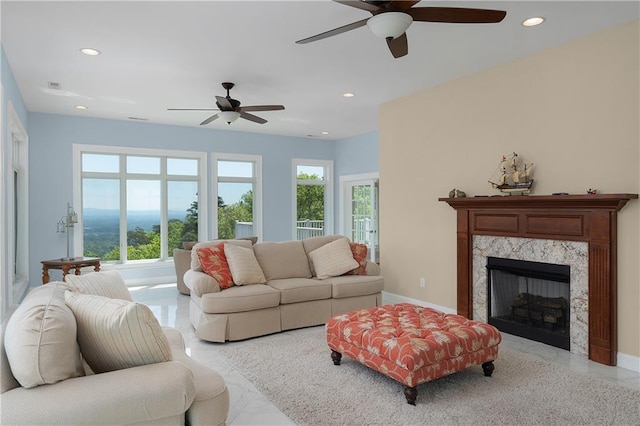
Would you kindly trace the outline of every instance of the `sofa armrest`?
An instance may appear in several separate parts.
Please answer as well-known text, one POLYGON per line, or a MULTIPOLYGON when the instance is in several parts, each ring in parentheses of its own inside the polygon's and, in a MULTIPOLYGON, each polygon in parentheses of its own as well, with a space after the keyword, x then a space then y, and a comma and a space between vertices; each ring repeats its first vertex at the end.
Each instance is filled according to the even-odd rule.
POLYGON ((214 278, 203 272, 190 269, 184 275, 184 281, 186 286, 190 289, 192 293, 198 297, 202 297, 203 294, 220 292, 220 287, 218 282, 214 278))
POLYGON ((192 372, 183 363, 176 361, 169 361, 87 376, 69 379, 50 385, 44 385, 28 389, 20 387, 15 388, 0 395, 3 424, 128 424, 142 422, 151 422, 185 413, 194 401, 196 391, 192 372))
POLYGON ((374 262, 370 261, 367 261, 366 268, 366 275, 373 276, 380 275, 380 266, 374 262))

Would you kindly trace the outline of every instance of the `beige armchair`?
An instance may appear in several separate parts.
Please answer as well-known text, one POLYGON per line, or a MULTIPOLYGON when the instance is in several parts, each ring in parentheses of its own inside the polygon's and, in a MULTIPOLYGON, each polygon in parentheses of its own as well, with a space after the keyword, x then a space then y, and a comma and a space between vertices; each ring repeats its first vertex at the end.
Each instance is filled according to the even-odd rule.
MULTIPOLYGON (((76 338, 76 327, 73 315, 65 304, 65 292, 70 293, 66 283, 56 282, 32 289, 12 316, 16 316, 16 321, 9 320, 0 340, 1 372, 0 392, 0 424, 84 424, 99 425, 128 424, 225 425, 229 406, 229 394, 223 378, 217 373, 186 356, 182 334, 173 328, 156 328, 169 348, 170 360, 94 374, 86 362, 82 362, 76 338), (33 346, 31 338, 44 344, 33 346)), ((114 300, 107 297, 88 295, 96 299, 114 300)), ((136 302, 119 300, 122 305, 136 302)))

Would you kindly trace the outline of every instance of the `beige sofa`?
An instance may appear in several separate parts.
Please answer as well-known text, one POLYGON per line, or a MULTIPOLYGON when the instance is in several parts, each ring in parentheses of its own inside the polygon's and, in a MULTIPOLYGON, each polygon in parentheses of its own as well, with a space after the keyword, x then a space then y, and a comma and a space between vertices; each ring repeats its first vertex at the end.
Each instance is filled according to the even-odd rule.
POLYGON ((196 362, 186 355, 182 334, 173 328, 158 328, 168 343, 171 360, 94 374, 80 353, 76 338, 76 327, 73 313, 65 304, 65 293, 70 288, 64 282, 54 282, 31 290, 13 315, 19 320, 7 322, 1 342, 0 424, 92 424, 130 424, 225 425, 229 406, 229 394, 223 378, 212 370, 196 362))
POLYGON ((342 275, 318 280, 314 266, 309 256, 311 252, 344 236, 324 236, 298 241, 274 242, 261 242, 252 246, 250 242, 235 240, 228 242, 241 246, 251 248, 266 279, 266 284, 234 286, 221 290, 218 282, 200 268, 196 249, 217 244, 221 241, 198 243, 193 247, 191 255, 191 267, 184 275, 184 282, 190 290, 190 319, 198 338, 214 342, 235 341, 297 328, 324 324, 330 317, 353 310, 381 305, 381 295, 384 285, 379 266, 371 261, 366 261, 366 275, 342 275))

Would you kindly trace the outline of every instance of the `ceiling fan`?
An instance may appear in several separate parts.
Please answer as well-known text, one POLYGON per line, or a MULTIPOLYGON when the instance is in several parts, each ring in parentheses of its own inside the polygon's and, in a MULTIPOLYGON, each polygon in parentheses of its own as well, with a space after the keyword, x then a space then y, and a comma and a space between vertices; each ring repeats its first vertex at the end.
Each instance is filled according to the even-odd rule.
POLYGON ((247 112, 249 111, 266 111, 283 110, 286 108, 282 105, 266 105, 240 106, 241 102, 235 99, 231 98, 229 93, 230 89, 234 87, 234 83, 228 82, 223 82, 222 85, 227 92, 226 97, 216 96, 216 104, 218 108, 169 108, 166 110, 179 111, 220 111, 201 122, 200 125, 206 125, 219 118, 230 124, 240 117, 263 125, 267 120, 247 112))
POLYGON ((413 21, 447 23, 500 23, 506 15, 506 11, 482 9, 427 6, 428 7, 412 7, 420 1, 396 1, 332 0, 341 4, 370 12, 373 17, 354 22, 295 42, 299 44, 304 44, 320 40, 362 27, 367 25, 374 34, 385 39, 394 59, 407 55, 408 51, 407 37, 405 32, 413 21))

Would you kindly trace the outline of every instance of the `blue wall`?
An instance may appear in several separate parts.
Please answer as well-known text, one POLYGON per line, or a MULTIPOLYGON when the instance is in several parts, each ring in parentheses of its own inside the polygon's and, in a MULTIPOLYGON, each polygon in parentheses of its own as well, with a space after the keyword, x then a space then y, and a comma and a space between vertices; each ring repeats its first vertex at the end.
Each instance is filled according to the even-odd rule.
MULTIPOLYGON (((130 147, 242 154, 261 155, 263 176, 263 240, 268 241, 281 241, 291 239, 293 218, 291 179, 293 158, 334 160, 336 183, 340 174, 348 174, 377 171, 377 133, 342 141, 320 141, 312 139, 278 136, 203 128, 188 127, 39 113, 29 113, 30 156, 30 234, 31 282, 40 278, 39 260, 59 257, 64 250, 66 240, 63 234, 56 234, 55 224, 65 212, 67 201, 71 201, 73 196, 72 179, 72 144, 114 145, 130 147)), ((209 181, 209 201, 211 206, 213 183, 209 181)), ((210 236, 215 224, 210 222, 208 226, 210 236)))
POLYGON ((378 172, 379 168, 378 132, 374 131, 335 142, 334 166, 335 176, 339 176, 378 172))

